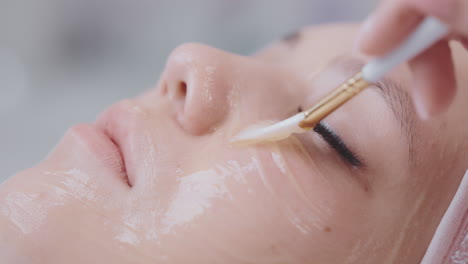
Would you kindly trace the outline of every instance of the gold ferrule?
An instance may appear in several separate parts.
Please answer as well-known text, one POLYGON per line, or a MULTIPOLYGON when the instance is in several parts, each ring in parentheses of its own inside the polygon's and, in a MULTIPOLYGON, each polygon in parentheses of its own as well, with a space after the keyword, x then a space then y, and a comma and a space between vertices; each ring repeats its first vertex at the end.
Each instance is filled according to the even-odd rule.
POLYGON ((338 108, 365 88, 372 84, 362 78, 362 73, 360 72, 349 79, 334 90, 324 98, 322 99, 315 105, 304 112, 305 116, 305 119, 299 123, 299 126, 304 129, 312 129, 323 119, 338 108))

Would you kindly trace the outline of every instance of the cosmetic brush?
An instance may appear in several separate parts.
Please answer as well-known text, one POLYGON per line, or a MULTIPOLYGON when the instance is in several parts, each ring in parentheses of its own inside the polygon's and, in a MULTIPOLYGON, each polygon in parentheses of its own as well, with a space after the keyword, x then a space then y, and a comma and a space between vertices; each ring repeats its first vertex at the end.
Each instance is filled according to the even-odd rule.
POLYGON ((387 73, 400 64, 406 62, 425 50, 444 37, 449 31, 447 25, 436 18, 430 16, 425 18, 409 36, 395 49, 389 53, 381 57, 375 58, 365 65, 359 72, 328 94, 312 107, 289 118, 269 126, 253 128, 249 128, 242 131, 231 139, 231 142, 235 144, 249 144, 267 141, 276 141, 284 139, 295 133, 302 133, 312 129, 324 118, 334 111, 361 91, 375 83, 387 73))

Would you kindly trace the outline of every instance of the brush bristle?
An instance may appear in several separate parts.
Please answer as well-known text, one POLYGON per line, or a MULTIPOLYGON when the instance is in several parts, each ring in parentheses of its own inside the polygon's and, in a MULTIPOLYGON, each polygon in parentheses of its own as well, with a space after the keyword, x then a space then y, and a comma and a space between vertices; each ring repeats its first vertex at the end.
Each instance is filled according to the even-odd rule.
POLYGON ((271 142, 282 140, 290 136, 291 134, 306 131, 297 125, 304 117, 303 113, 299 113, 294 116, 280 122, 274 124, 266 125, 264 124, 251 126, 243 130, 238 134, 231 139, 231 143, 235 145, 248 145, 262 143, 270 141, 271 142))

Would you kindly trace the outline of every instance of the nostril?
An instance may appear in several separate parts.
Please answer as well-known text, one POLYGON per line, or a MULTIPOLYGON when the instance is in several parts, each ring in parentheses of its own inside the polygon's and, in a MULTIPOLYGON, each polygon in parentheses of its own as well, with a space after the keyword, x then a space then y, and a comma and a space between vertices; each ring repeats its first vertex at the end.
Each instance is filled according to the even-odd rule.
POLYGON ((169 96, 172 101, 177 113, 181 115, 184 111, 186 100, 187 92, 187 84, 185 81, 179 80, 181 81, 178 81, 168 85, 169 86, 168 91, 169 89, 169 96))
POLYGON ((187 93, 187 86, 186 82, 182 81, 179 81, 176 87, 176 98, 185 98, 187 93))

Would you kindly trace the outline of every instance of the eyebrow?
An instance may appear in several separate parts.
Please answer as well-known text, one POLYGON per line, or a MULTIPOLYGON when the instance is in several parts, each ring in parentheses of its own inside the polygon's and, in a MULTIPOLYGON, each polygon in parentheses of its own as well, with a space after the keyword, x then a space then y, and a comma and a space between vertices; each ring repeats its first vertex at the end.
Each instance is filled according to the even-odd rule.
MULTIPOLYGON (((413 154, 414 131, 415 121, 415 113, 412 104, 411 98, 407 92, 403 88, 402 84, 390 77, 384 77, 379 81, 373 84, 375 85, 369 86, 378 90, 380 95, 382 95, 385 101, 392 111, 395 117, 399 123, 401 128, 406 135, 408 146, 409 157, 411 162, 413 154)), ((365 64, 361 59, 347 55, 343 55, 336 58, 335 64, 345 69, 345 71, 355 73, 360 71, 365 64)))
POLYGON ((302 30, 297 30, 287 34, 281 38, 281 41, 292 47, 295 47, 301 40, 302 34, 302 30))

